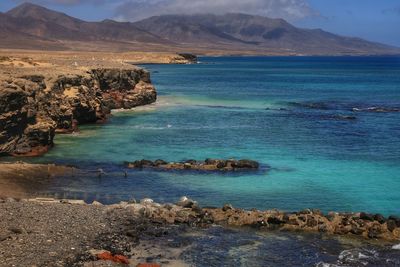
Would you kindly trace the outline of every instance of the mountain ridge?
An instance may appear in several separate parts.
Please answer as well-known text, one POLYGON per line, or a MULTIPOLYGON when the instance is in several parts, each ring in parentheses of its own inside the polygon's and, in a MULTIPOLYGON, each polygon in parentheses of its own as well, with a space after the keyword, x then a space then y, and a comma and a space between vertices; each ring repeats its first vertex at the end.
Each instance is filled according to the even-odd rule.
POLYGON ((155 16, 135 22, 120 22, 108 19, 98 22, 88 22, 42 6, 30 3, 24 3, 8 11, 0 14, 0 47, 7 48, 11 47, 16 48, 66 49, 75 50, 83 49, 126 50, 137 49, 167 51, 195 51, 200 54, 209 51, 219 51, 223 53, 245 54, 308 55, 369 55, 400 54, 400 48, 364 40, 360 38, 341 36, 318 29, 304 29, 296 27, 284 20, 240 13, 228 13, 224 15, 207 14, 179 15, 165 15, 155 16))
POLYGON ((238 13, 229 13, 223 16, 210 14, 178 15, 168 15, 156 16, 136 22, 135 25, 147 31, 152 32, 166 39, 173 39, 176 32, 180 33, 180 41, 188 43, 197 42, 197 39, 181 39, 187 36, 193 36, 196 32, 191 30, 187 25, 196 25, 198 30, 204 27, 219 33, 219 36, 230 36, 232 39, 239 40, 245 43, 261 45, 265 48, 275 48, 279 47, 293 52, 318 53, 325 53, 329 51, 337 51, 346 53, 357 52, 363 52, 368 53, 369 50, 377 49, 396 48, 385 45, 363 40, 359 38, 342 36, 334 34, 318 29, 302 29, 294 26, 282 19, 273 19, 264 17, 238 13))

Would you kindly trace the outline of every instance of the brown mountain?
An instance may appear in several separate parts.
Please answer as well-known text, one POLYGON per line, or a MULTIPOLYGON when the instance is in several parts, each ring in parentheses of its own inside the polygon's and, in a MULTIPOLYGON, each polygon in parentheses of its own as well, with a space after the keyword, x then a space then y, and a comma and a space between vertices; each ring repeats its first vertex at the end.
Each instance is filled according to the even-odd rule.
POLYGON ((168 15, 152 17, 135 23, 135 25, 142 29, 153 33, 171 41, 178 41, 182 43, 193 44, 214 44, 218 43, 223 44, 228 44, 233 47, 258 51, 279 51, 287 53, 299 54, 376 54, 399 53, 400 49, 381 44, 370 42, 357 38, 346 37, 337 35, 318 29, 311 30, 298 28, 281 19, 272 19, 260 16, 256 16, 243 14, 231 13, 232 14, 218 15, 205 14, 193 15, 168 15))
POLYGON ((219 29, 212 23, 207 22, 207 18, 213 18, 216 16, 210 15, 198 15, 194 16, 176 15, 165 15, 163 16, 157 16, 142 20, 134 23, 137 27, 174 42, 185 44, 236 44, 250 44, 247 41, 229 34, 219 29))
POLYGON ((0 13, 0 47, 7 48, 15 48, 38 49, 44 47, 48 49, 66 49, 63 45, 55 40, 51 40, 35 35, 33 35, 23 31, 20 31, 20 28, 24 26, 28 22, 21 22, 21 20, 11 17, 4 13, 0 13))
POLYGON ((68 16, 66 14, 50 10, 41 6, 25 3, 5 13, 4 15, 6 23, 0 23, 0 30, 4 24, 4 29, 11 29, 16 35, 23 34, 27 34, 39 38, 55 41, 61 41, 65 40, 82 42, 95 41, 118 42, 128 42, 155 43, 168 42, 163 40, 159 37, 136 27, 130 23, 121 23, 108 20, 100 22, 88 22, 68 16))
POLYGON ((298 28, 281 19, 272 19, 260 16, 240 14, 212 15, 208 14, 192 15, 171 15, 157 16, 133 23, 108 20, 97 22, 88 22, 33 4, 25 3, 5 13, 0 13, 0 47, 7 48, 57 49, 96 50, 132 50, 132 49, 177 51, 182 50, 188 51, 192 50, 201 53, 217 51, 218 53, 269 54, 314 54, 318 55, 363 54, 400 54, 400 49, 381 44, 366 41, 358 38, 344 37, 317 29, 313 30, 298 28))

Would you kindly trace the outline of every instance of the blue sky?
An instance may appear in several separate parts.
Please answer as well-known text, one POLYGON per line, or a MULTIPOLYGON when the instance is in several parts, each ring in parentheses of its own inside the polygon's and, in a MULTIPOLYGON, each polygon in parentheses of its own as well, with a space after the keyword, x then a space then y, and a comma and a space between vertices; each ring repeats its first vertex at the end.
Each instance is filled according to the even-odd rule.
MULTIPOLYGON (((372 41, 376 41, 400 47, 400 0, 34 0, 30 1, 55 10, 64 12, 72 16, 91 21, 96 21, 108 18, 124 21, 133 21, 154 15, 178 13, 213 13, 222 14, 228 12, 238 12, 283 18, 297 26, 307 28, 319 28, 342 35, 361 37, 372 41)), ((24 1, 16 0, 0 0, 0 11, 4 12, 18 5, 24 1)))

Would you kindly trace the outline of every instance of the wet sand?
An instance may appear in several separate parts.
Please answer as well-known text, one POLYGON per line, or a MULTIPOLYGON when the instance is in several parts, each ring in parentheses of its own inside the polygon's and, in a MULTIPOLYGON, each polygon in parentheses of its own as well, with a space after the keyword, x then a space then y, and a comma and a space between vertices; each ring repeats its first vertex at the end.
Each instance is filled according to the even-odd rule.
POLYGON ((42 188, 57 176, 64 175, 71 175, 80 171, 76 169, 77 168, 52 164, 33 164, 22 162, 7 162, 3 163, 0 163, 0 197, 26 198, 32 196, 32 195, 36 188, 42 188))

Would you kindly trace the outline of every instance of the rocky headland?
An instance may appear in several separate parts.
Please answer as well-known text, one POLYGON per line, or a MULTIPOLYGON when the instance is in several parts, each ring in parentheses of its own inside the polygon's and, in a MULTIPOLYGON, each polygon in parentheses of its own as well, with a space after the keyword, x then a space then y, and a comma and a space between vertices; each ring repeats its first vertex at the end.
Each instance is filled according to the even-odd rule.
POLYGON ((229 171, 252 170, 257 170, 259 167, 259 163, 253 160, 245 159, 236 160, 234 159, 206 159, 203 161, 192 160, 188 160, 180 162, 167 162, 163 160, 159 159, 154 161, 142 159, 133 162, 129 162, 125 163, 126 167, 134 169, 138 169, 149 168, 157 170, 184 170, 207 171, 229 171))
POLYGON ((105 122, 113 109, 130 109, 135 107, 152 103, 156 101, 157 93, 150 79, 150 75, 146 70, 133 66, 130 62, 145 63, 147 58, 148 62, 169 63, 192 63, 196 56, 161 54, 150 55, 128 54, 111 54, 79 53, 75 54, 63 53, 52 53, 44 54, 23 52, 19 53, 3 51, 0 56, 0 155, 25 156, 36 156, 47 152, 53 145, 53 138, 56 133, 70 133, 77 130, 78 124, 105 122))
POLYGON ((51 77, 39 74, 23 75, 10 79, 4 79, 0 85, 0 124, 2 130, 0 136, 0 153, 14 155, 34 156, 47 152, 53 144, 53 140, 55 132, 73 132, 79 124, 102 122, 106 120, 112 109, 123 108, 127 109, 142 105, 149 104, 156 100, 156 92, 150 81, 149 73, 141 69, 128 69, 98 68, 83 72, 79 74, 62 74, 51 77))

